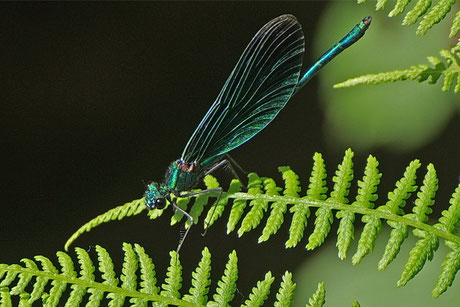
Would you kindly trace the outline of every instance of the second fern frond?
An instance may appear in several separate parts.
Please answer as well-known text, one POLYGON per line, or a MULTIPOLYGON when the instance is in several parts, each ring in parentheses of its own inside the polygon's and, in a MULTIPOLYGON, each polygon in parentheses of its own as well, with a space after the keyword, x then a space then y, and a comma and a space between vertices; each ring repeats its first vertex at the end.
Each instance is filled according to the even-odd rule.
POLYGON ((423 64, 414 66, 404 70, 397 70, 389 72, 385 72, 365 75, 349 79, 345 81, 334 85, 335 88, 341 88, 354 86, 362 84, 373 85, 384 83, 408 80, 414 80, 420 82, 428 81, 428 83, 433 84, 437 83, 441 76, 444 78, 442 89, 444 91, 449 91, 453 87, 455 93, 460 93, 460 46, 456 46, 449 50, 441 50, 439 54, 444 58, 444 62, 435 56, 428 57, 428 60, 432 66, 423 64))

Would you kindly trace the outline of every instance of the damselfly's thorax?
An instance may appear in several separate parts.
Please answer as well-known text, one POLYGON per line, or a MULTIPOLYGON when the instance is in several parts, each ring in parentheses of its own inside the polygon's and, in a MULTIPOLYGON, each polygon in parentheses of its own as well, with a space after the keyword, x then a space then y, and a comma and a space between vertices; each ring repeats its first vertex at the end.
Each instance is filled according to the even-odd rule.
POLYGON ((195 161, 190 163, 186 162, 181 159, 178 159, 170 164, 165 176, 164 183, 160 184, 153 182, 148 185, 145 194, 145 201, 146 205, 150 210, 155 209, 161 209, 166 205, 166 201, 172 193, 178 196, 180 192, 189 190, 194 187, 197 183, 204 175, 203 169, 201 168, 199 163, 195 161))
POLYGON ((192 188, 197 184, 199 179, 204 176, 203 170, 200 165, 197 161, 191 162, 186 162, 181 159, 179 159, 171 163, 165 176, 164 186, 169 189, 175 194, 182 191, 186 191, 192 188))

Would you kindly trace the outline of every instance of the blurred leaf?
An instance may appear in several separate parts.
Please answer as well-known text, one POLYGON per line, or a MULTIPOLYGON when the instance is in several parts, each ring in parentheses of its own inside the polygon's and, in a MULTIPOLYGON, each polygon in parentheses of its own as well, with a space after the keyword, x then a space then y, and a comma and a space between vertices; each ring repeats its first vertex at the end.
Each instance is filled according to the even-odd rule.
POLYGON ((409 81, 398 84, 386 84, 375 86, 363 86, 345 89, 333 89, 332 85, 354 76, 393 70, 426 62, 426 57, 433 54, 438 54, 440 49, 448 47, 450 42, 447 37, 449 23, 441 24, 434 28, 423 37, 417 37, 411 27, 402 27, 398 18, 388 18, 385 12, 375 12, 372 2, 358 7, 351 2, 333 2, 326 11, 319 25, 314 46, 315 55, 321 54, 364 16, 370 15, 374 18, 365 36, 357 43, 338 57, 320 73, 320 93, 325 109, 327 140, 338 147, 350 146, 361 151, 368 151, 374 147, 385 147, 393 151, 405 151, 415 149, 427 143, 439 134, 456 111, 455 101, 458 101, 458 95, 441 92, 442 83, 434 85, 416 83, 409 81))

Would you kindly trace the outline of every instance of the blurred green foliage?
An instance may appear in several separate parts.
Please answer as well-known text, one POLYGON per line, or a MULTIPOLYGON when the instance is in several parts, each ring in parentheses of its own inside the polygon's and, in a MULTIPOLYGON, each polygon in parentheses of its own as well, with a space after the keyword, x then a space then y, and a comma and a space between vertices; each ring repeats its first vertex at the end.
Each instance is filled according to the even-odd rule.
POLYGON ((320 97, 325 113, 325 124, 326 138, 331 145, 339 148, 350 146, 357 151, 368 151, 379 147, 392 152, 414 151, 439 135, 452 117, 458 110, 458 96, 452 92, 441 91, 442 81, 437 84, 419 83, 410 80, 392 84, 371 85, 342 89, 332 89, 332 85, 352 77, 368 74, 407 68, 413 65, 427 63, 426 57, 431 55, 438 56, 440 50, 454 44, 455 40, 448 40, 449 30, 453 16, 448 15, 447 20, 437 25, 424 36, 415 36, 416 25, 401 27, 403 16, 389 18, 386 11, 375 11, 374 3, 370 2, 359 6, 352 2, 332 2, 320 21, 313 46, 316 57, 325 51, 332 42, 340 37, 364 16, 371 15, 373 19, 371 26, 362 40, 334 60, 334 65, 326 66, 320 75, 320 97))
POLYGON ((348 254, 348 258, 343 261, 336 256, 337 248, 333 239, 320 249, 311 254, 307 259, 293 274, 297 286, 293 306, 303 306, 305 298, 315 291, 318 282, 324 282, 326 289, 326 306, 350 306, 352 301, 356 300, 363 306, 381 307, 392 306, 417 307, 447 307, 458 306, 455 302, 460 302, 460 292, 455 290, 458 285, 458 281, 454 281, 451 289, 444 293, 438 298, 432 298, 432 290, 441 269, 441 263, 444 259, 446 253, 449 249, 442 243, 433 260, 428 262, 420 273, 404 287, 397 288, 396 283, 399 279, 410 250, 415 244, 416 239, 411 233, 402 247, 400 253, 385 271, 381 272, 377 270, 378 261, 383 254, 386 241, 389 236, 388 228, 384 228, 373 252, 365 257, 359 265, 353 266, 350 259, 356 248, 356 239, 348 254))

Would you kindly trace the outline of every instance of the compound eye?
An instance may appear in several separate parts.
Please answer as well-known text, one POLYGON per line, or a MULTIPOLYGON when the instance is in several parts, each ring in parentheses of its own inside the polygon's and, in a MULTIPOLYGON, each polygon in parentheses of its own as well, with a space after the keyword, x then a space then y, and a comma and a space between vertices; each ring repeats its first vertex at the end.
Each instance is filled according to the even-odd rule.
POLYGON ((155 201, 155 207, 158 209, 163 209, 165 207, 166 203, 166 199, 164 198, 157 198, 155 201))

